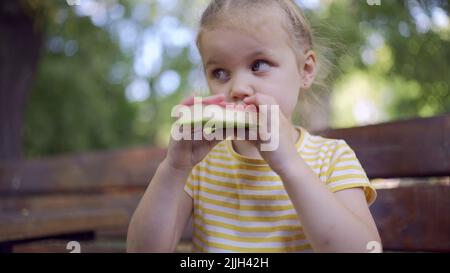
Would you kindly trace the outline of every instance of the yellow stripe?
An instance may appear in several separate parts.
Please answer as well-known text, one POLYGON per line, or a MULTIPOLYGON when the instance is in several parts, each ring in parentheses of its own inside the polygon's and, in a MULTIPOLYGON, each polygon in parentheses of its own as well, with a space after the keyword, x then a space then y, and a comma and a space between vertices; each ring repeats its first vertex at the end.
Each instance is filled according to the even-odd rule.
MULTIPOLYGON (((244 165, 236 164, 230 165, 213 162, 212 162, 207 159, 205 159, 206 167, 211 166, 218 167, 216 168, 221 168, 232 171, 246 170, 257 171, 262 171, 267 172, 272 170, 270 167, 266 166, 262 166, 244 165)), ((328 162, 323 163, 325 164, 316 164, 312 166, 309 166, 313 169, 318 169, 329 166, 328 162)), ((279 176, 275 176, 278 178, 279 180, 279 176)), ((306 162, 310 162, 311 160, 310 161, 306 161, 306 162)))
MULTIPOLYGON (((226 157, 214 155, 209 155, 207 156, 214 159, 218 159, 226 161, 232 161, 232 158, 230 157, 226 157)), ((329 157, 316 156, 317 157, 309 158, 302 158, 307 162, 313 162, 319 159, 325 160, 325 159, 330 157, 328 156, 329 157)), ((257 167, 264 167, 267 165, 247 165, 253 167, 248 169, 253 170, 257 167)), ((230 169, 228 165, 224 165, 223 164, 224 168, 230 169)), ((300 152, 300 155, 302 155, 302 152, 300 152)), ((270 170, 270 167, 269 168, 270 170)))
POLYGON ((334 152, 330 150, 330 151, 320 151, 310 152, 302 151, 299 153, 303 156, 312 156, 317 155, 321 152, 325 155, 325 156, 330 157, 330 153, 334 152))
MULTIPOLYGON (((218 159, 230 162, 234 162, 233 161, 231 157, 227 157, 215 155, 208 155, 208 158, 205 159, 205 162, 210 165, 230 170, 237 170, 241 169, 248 170, 271 171, 273 170, 267 165, 253 165, 237 164, 231 165, 212 162, 207 159, 209 158, 218 159)), ((311 163, 316 161, 319 159, 325 161, 325 159, 329 158, 331 156, 318 156, 311 158, 303 158, 303 152, 300 152, 300 154, 304 160, 304 161, 309 162, 311 163)))
POLYGON ((282 185, 278 186, 262 186, 243 184, 235 182, 227 183, 229 182, 223 182, 216 180, 203 176, 197 175, 193 175, 193 178, 199 181, 202 181, 207 183, 208 184, 225 187, 238 190, 238 189, 247 190, 265 191, 284 190, 284 188, 282 185))
POLYGON ((227 149, 227 141, 225 140, 223 141, 218 144, 217 144, 215 148, 220 148, 227 149))
POLYGON ((195 209, 196 209, 205 213, 221 217, 232 219, 238 221, 259 222, 273 222, 287 220, 299 220, 298 215, 294 214, 283 215, 279 216, 247 216, 237 215, 230 213, 209 209, 199 205, 195 205, 195 209))
POLYGON ((365 188, 366 187, 372 188, 370 184, 360 183, 350 183, 348 184, 347 184, 336 186, 330 188, 331 191, 334 192, 346 189, 361 187, 365 188))
POLYGON ((241 232, 246 232, 255 233, 283 231, 303 231, 303 228, 299 225, 284 225, 268 227, 258 226, 260 227, 254 226, 253 227, 247 226, 239 226, 223 222, 207 219, 203 217, 204 216, 198 214, 194 214, 194 219, 196 219, 202 222, 206 225, 208 225, 225 228, 228 229, 241 232))
POLYGON ((229 173, 212 170, 206 167, 209 167, 207 166, 201 166, 200 169, 210 174, 227 178, 237 179, 235 178, 256 181, 271 181, 269 182, 277 181, 281 181, 280 177, 276 175, 272 175, 258 176, 246 174, 238 173, 229 173))
POLYGON ((315 150, 325 147, 329 148, 333 146, 334 145, 336 144, 334 143, 326 143, 322 145, 320 145, 312 146, 308 144, 306 144, 305 143, 304 148, 307 148, 311 150, 315 150))
POLYGON ((338 186, 332 187, 329 189, 333 192, 335 192, 347 189, 354 188, 362 187, 364 191, 366 199, 366 200, 370 205, 375 199, 376 195, 376 191, 370 183, 366 184, 362 183, 349 183, 351 184, 346 184, 338 186))
POLYGON ((321 144, 329 142, 333 142, 329 139, 328 139, 321 137, 311 137, 310 136, 309 141, 315 144, 319 144, 319 143, 321 144))
MULTIPOLYGON (((339 157, 337 161, 336 159, 335 163, 334 161, 328 170, 327 175, 330 176, 332 171, 335 169, 337 164, 340 163, 345 162, 349 162, 353 161, 356 163, 354 164, 359 164, 357 163, 357 159, 353 154, 352 157, 346 158, 339 157)), ((344 155, 351 154, 349 153, 345 152, 340 156, 344 155)), ((353 165, 356 166, 358 166, 357 165, 353 165)))
POLYGON ((336 167, 333 169, 327 169, 326 172, 320 172, 319 177, 325 176, 328 177, 330 176, 332 172, 339 171, 351 170, 355 170, 363 172, 365 171, 359 166, 357 165, 350 165, 348 166, 336 167))
POLYGON ((326 183, 328 184, 341 181, 341 180, 352 179, 367 179, 367 177, 365 175, 361 174, 349 174, 345 175, 341 175, 329 178, 326 183))
POLYGON ((210 153, 228 154, 228 151, 225 149, 214 149, 210 151, 212 152, 210 153))
POLYGON ((192 241, 193 247, 195 248, 200 252, 205 253, 207 252, 204 248, 200 246, 193 240, 192 241))
POLYGON ((329 156, 321 157, 323 156, 318 156, 311 158, 304 158, 302 155, 303 160, 306 162, 313 163, 318 160, 320 160, 324 161, 328 158, 330 158, 329 156))
POLYGON ((281 211, 294 209, 293 205, 244 205, 215 200, 196 194, 194 198, 203 202, 219 206, 221 206, 238 210, 255 211, 281 211))
POLYGON ((232 161, 233 158, 228 156, 222 156, 210 154, 209 153, 208 157, 216 159, 218 159, 226 161, 232 161))
POLYGON ((307 165, 311 167, 310 168, 314 170, 315 169, 321 169, 325 167, 328 167, 329 164, 327 163, 323 163, 325 164, 318 164, 311 166, 309 165, 307 165))
POLYGON ((258 171, 269 172, 273 170, 268 166, 245 165, 241 164, 235 164, 231 165, 214 162, 212 162, 206 158, 205 161, 206 164, 209 165, 213 166, 230 170, 249 170, 258 171))
POLYGON ((356 165, 348 165, 350 166, 346 166, 336 167, 332 170, 335 171, 351 170, 354 170, 363 171, 360 166, 356 165))
POLYGON ((301 152, 301 154, 308 155, 313 155, 317 154, 321 152, 326 154, 327 155, 329 154, 327 153, 332 153, 339 149, 340 148, 347 147, 347 145, 345 144, 341 144, 337 146, 332 150, 331 149, 326 151, 321 150, 320 148, 324 146, 315 147, 317 148, 312 147, 310 148, 317 151, 311 152, 301 152))
POLYGON ((205 228, 197 224, 194 224, 194 227, 201 231, 205 235, 233 241, 240 242, 256 243, 265 242, 276 242, 280 243, 285 242, 290 242, 300 240, 305 240, 306 238, 304 234, 298 234, 291 236, 281 236, 259 237, 247 237, 237 236, 205 229, 205 228))
POLYGON ((192 192, 193 191, 193 187, 192 182, 191 180, 188 180, 186 184, 186 185, 191 191, 192 192))
MULTIPOLYGON (((290 200, 286 193, 286 195, 254 195, 238 194, 234 192, 228 192, 220 191, 203 187, 202 186, 201 190, 208 193, 218 195, 224 197, 228 197, 236 199, 245 200, 290 200)), ((194 191, 200 191, 200 187, 198 186, 194 186, 194 191)))
POLYGON ((259 247, 251 248, 238 247, 224 244, 221 243, 209 242, 202 238, 201 237, 198 233, 194 232, 194 237, 200 241, 204 244, 208 246, 221 249, 238 252, 288 252, 299 251, 307 249, 311 249, 311 248, 310 244, 301 245, 292 247, 287 246, 276 248, 275 247, 271 248, 263 248, 259 247))

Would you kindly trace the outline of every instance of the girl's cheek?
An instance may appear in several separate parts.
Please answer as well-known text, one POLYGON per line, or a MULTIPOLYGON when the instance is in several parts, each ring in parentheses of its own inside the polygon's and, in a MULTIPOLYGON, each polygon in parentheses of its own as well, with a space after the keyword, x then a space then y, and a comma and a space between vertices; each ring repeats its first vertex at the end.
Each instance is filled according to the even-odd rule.
POLYGON ((226 94, 227 93, 223 90, 221 89, 223 88, 219 88, 212 86, 210 86, 210 91, 212 95, 226 94))

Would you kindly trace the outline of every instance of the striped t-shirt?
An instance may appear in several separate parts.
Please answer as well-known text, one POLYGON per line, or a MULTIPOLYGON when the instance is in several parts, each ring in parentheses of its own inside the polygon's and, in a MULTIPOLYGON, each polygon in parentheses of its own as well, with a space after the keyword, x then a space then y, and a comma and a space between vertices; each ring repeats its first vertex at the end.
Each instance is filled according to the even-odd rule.
MULTIPOLYGON (((302 229, 302 225, 279 176, 273 171, 264 160, 245 157, 234 151, 231 140, 225 140, 217 145, 201 162, 194 167, 186 183, 185 190, 193 199, 193 215, 194 222, 193 252, 310 252, 312 249, 302 229)), ((296 146, 300 155, 311 168, 332 192, 355 187, 362 187, 365 193, 368 204, 372 204, 376 197, 376 191, 371 185, 363 169, 354 152, 344 140, 329 139, 313 135, 300 126, 301 134, 296 146)))

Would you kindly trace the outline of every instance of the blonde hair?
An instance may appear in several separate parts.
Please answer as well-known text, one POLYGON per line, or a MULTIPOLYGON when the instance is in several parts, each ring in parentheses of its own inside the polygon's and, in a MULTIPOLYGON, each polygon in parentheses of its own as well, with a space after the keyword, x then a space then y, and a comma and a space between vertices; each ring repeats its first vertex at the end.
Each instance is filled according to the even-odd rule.
MULTIPOLYGON (((201 48, 200 41, 201 35, 204 30, 212 29, 217 26, 234 26, 245 30, 252 31, 247 23, 254 20, 247 12, 259 9, 269 9, 274 13, 273 7, 276 6, 285 19, 282 25, 289 37, 292 48, 297 57, 298 62, 302 61, 304 53, 310 50, 314 50, 317 54, 317 67, 318 73, 313 85, 314 92, 300 92, 300 99, 303 103, 303 108, 298 110, 301 117, 310 116, 312 112, 319 110, 311 105, 316 105, 323 109, 327 108, 320 97, 328 93, 329 82, 328 76, 333 68, 333 66, 326 56, 332 54, 330 48, 324 46, 322 42, 316 43, 316 37, 308 21, 300 7, 296 4, 294 0, 211 0, 201 16, 199 29, 197 37, 197 46, 201 54, 201 48)), ((301 120, 304 126, 309 127, 307 120, 301 120)))
POLYGON ((213 27, 218 24, 232 24, 244 28, 243 20, 252 20, 247 14, 242 14, 246 11, 258 8, 268 8, 277 5, 284 13, 287 19, 284 25, 293 43, 294 49, 299 56, 302 52, 302 48, 305 51, 314 49, 313 38, 309 24, 302 11, 293 0, 212 0, 203 13, 200 22, 200 30, 197 37, 197 46, 200 50, 200 38, 202 31, 210 27, 213 27), (230 14, 233 14, 233 18, 230 18, 230 14))

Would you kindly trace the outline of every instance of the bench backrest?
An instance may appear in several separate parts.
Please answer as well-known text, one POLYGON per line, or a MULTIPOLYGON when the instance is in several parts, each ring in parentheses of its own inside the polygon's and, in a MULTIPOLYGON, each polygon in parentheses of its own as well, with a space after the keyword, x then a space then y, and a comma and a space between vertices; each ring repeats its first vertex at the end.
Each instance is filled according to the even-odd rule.
MULTIPOLYGON (((44 159, 35 159, 26 161, 0 162, 0 211, 23 210, 44 210, 56 207, 79 208, 110 208, 125 209, 130 217, 156 169, 165 155, 165 149, 144 147, 119 151, 63 156, 44 159)), ((315 133, 332 138, 345 139, 354 150, 370 178, 435 177, 450 177, 450 115, 439 117, 402 121, 352 128, 328 130, 315 133)), ((450 186, 441 184, 420 185, 378 190, 378 199, 371 208, 379 229, 386 250, 415 251, 450 251, 450 186)), ((122 235, 127 230, 124 225, 122 235)))
POLYGON ((321 136, 343 139, 354 149, 369 178, 407 178, 430 177, 448 177, 440 183, 426 183, 409 185, 400 185, 396 188, 378 190, 378 198, 371 208, 380 232, 385 249, 403 251, 450 251, 450 184, 449 180, 450 172, 450 114, 441 117, 425 118, 352 128, 329 130, 318 132, 321 136))

